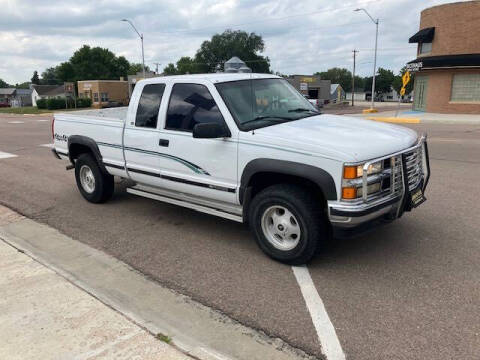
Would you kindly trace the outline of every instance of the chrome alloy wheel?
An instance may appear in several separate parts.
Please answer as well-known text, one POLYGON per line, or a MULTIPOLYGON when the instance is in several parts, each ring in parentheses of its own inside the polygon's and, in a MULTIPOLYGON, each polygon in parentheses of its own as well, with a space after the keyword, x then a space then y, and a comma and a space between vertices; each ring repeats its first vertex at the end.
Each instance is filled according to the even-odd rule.
POLYGON ((84 191, 90 194, 94 192, 95 188, 95 178, 91 168, 86 165, 83 165, 80 169, 80 180, 82 187, 84 191))
POLYGON ((283 251, 288 251, 293 249, 298 245, 301 235, 301 230, 298 222, 295 216, 286 208, 282 206, 277 205, 267 208, 263 214, 261 222, 263 232, 267 240, 277 249, 283 251))

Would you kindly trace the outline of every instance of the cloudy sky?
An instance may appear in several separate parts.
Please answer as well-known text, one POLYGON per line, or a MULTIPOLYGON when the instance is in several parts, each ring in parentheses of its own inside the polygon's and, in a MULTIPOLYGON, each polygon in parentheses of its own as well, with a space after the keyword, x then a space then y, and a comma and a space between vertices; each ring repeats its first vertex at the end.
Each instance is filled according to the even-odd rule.
POLYGON ((361 75, 370 75, 373 67, 374 25, 364 13, 352 11, 358 7, 365 7, 372 16, 380 19, 378 65, 398 71, 406 62, 415 58, 416 44, 408 44, 408 38, 418 30, 420 11, 427 7, 452 1, 438 0, 222 0, 111 0, 107 1, 33 0, 0 0, 0 78, 10 83, 20 83, 30 79, 34 70, 41 72, 68 59, 76 49, 84 44, 106 47, 118 55, 124 55, 130 62, 141 62, 140 42, 131 28, 119 19, 126 18, 131 19, 145 38, 145 61, 151 68, 155 68, 154 63, 160 63, 161 70, 168 62, 174 62, 181 56, 193 56, 201 42, 228 28, 236 30, 240 29, 262 35, 266 45, 265 55, 269 56, 273 70, 288 74, 308 74, 335 66, 352 68, 352 49, 359 49, 357 72, 361 75))

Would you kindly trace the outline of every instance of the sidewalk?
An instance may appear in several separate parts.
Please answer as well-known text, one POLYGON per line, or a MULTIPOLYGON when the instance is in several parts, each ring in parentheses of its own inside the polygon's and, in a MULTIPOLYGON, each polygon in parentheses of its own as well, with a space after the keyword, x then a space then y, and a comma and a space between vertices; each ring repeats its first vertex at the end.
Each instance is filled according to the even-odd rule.
MULTIPOLYGON (((6 243, 0 239, 0 359, 151 359, 173 360, 182 359, 190 359, 172 347, 157 339, 148 332, 133 323, 92 296, 75 286, 51 270, 6 243)), ((16 220, 19 216, 0 207, 0 225, 16 220)))
POLYGON ((396 111, 386 111, 376 114, 353 114, 348 116, 360 117, 372 120, 391 122, 408 123, 457 124, 465 124, 480 125, 480 114, 448 114, 430 113, 411 110, 407 111, 401 109, 396 117, 396 111))

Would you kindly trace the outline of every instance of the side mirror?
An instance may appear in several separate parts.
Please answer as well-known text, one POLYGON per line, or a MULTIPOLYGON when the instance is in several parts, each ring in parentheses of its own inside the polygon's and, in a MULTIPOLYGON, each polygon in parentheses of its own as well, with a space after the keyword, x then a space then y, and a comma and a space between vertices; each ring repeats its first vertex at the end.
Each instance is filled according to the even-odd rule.
POLYGON ((193 138, 219 138, 230 137, 231 135, 230 131, 224 126, 215 122, 210 122, 208 123, 200 123, 195 125, 193 129, 193 138))

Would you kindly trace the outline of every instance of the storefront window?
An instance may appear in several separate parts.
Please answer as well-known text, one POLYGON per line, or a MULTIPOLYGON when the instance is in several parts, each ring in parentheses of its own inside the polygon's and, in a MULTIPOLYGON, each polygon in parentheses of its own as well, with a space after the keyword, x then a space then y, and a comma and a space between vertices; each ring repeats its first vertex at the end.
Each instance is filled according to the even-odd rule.
POLYGON ((451 101, 477 102, 480 102, 480 74, 455 74, 453 77, 451 97, 451 101))
POLYGON ((420 54, 427 54, 431 52, 432 50, 432 43, 430 42, 428 43, 421 43, 420 46, 420 54))

